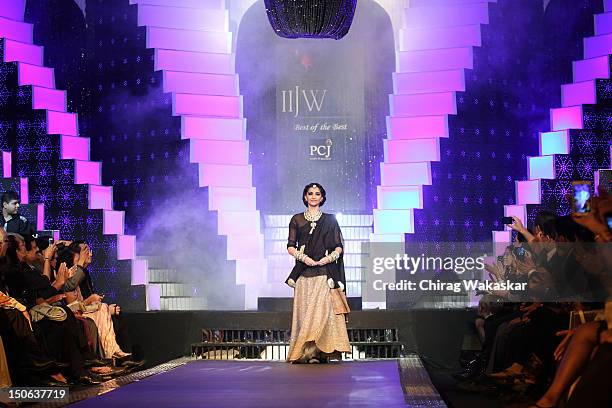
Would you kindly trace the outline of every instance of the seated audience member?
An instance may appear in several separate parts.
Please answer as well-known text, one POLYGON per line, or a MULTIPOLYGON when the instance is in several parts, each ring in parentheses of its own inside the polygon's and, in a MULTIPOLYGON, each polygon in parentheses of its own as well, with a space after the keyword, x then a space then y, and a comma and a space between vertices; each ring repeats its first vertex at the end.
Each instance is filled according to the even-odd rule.
MULTIPOLYGON (((85 358, 93 359, 88 348, 87 337, 72 311, 66 306, 64 293, 50 283, 38 270, 27 263, 29 256, 24 241, 19 235, 8 235, 9 244, 7 254, 6 282, 11 296, 18 299, 23 299, 26 307, 41 311, 45 317, 33 322, 34 331, 48 354, 56 360, 68 364, 67 372, 73 381, 85 384, 95 384, 101 382, 85 370, 85 358), (58 314, 58 310, 63 312, 58 314)), ((64 265, 59 277, 67 276, 68 272, 64 265)), ((65 282, 55 283, 61 290, 65 282)))
MULTIPOLYGON (((0 249, 0 336, 3 341, 3 346, 8 352, 8 359, 2 364, 12 371, 16 384, 27 384, 28 374, 39 371, 49 371, 49 377, 40 377, 37 383, 49 385, 58 385, 65 384, 66 380, 57 368, 66 366, 50 359, 39 344, 32 330, 32 322, 26 307, 16 299, 8 295, 8 289, 6 285, 5 276, 7 264, 6 254, 9 240, 5 231, 0 227, 0 238, 2 242, 0 249)), ((7 370, 5 378, 10 381, 7 370)))
POLYGON ((27 218, 19 214, 19 205, 20 207, 19 197, 17 193, 13 191, 9 191, 2 194, 2 209, 3 217, 2 226, 7 233, 16 233, 23 236, 28 235, 32 235, 36 233, 35 227, 31 225, 27 218))
MULTIPOLYGON (((67 300, 72 310, 86 318, 93 320, 97 325, 101 356, 106 359, 113 358, 124 359, 132 354, 122 351, 116 340, 112 317, 116 304, 112 306, 102 302, 103 296, 93 293, 84 298, 79 286, 67 294, 67 300)), ((75 266, 81 272, 84 277, 88 275, 85 271, 87 267, 91 264, 92 257, 92 253, 87 245, 83 243, 75 243, 62 249, 58 255, 58 262, 63 263, 70 267, 75 266)), ((93 286, 89 279, 87 293, 92 292, 93 286)))

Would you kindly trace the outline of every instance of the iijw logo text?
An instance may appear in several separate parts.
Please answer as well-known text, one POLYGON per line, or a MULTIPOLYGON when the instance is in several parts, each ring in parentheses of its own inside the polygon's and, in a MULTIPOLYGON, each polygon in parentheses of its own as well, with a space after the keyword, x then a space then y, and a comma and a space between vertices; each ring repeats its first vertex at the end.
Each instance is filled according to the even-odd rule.
POLYGON ((308 89, 310 90, 301 89, 297 85, 294 89, 286 90, 282 90, 282 113, 294 113, 294 117, 298 117, 300 110, 300 105, 301 101, 305 102, 308 111, 311 112, 315 111, 320 112, 322 107, 327 90, 326 89, 320 90, 308 89))

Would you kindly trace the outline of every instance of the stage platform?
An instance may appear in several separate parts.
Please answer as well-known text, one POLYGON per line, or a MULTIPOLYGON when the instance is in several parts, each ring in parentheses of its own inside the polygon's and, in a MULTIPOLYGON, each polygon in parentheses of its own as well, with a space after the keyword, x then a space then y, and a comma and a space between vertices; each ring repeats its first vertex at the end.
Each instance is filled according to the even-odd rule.
POLYGON ((249 360, 229 361, 196 360, 188 358, 180 359, 94 387, 71 393, 71 406, 87 408, 110 407, 148 408, 153 407, 179 408, 186 407, 302 407, 417 407, 442 408, 446 405, 432 384, 418 356, 410 355, 401 359, 354 362, 348 361, 316 365, 255 361, 249 360))

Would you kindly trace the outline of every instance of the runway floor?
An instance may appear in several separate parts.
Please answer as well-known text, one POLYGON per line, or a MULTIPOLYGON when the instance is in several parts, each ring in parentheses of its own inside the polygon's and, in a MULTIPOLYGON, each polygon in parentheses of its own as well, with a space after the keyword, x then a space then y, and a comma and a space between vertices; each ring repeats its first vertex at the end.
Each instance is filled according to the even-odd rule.
POLYGON ((90 395, 79 395, 85 399, 69 406, 74 407, 128 407, 132 408, 173 407, 292 407, 427 407, 434 408, 446 406, 433 386, 425 369, 416 355, 396 360, 382 360, 336 363, 321 365, 294 365, 278 362, 236 360, 232 361, 196 360, 183 359, 180 363, 156 367, 145 372, 134 374, 132 379, 107 383, 105 387, 90 390, 90 395))

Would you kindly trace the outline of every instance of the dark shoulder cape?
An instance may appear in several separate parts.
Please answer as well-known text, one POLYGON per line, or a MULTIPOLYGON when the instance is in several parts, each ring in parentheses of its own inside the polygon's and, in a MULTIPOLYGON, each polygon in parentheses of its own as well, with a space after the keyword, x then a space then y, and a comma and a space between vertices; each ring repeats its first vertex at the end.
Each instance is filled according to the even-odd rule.
MULTIPOLYGON (((344 251, 342 234, 336 218, 332 214, 323 213, 316 226, 312 234, 309 234, 311 228, 309 222, 303 225, 297 227, 297 238, 295 244, 290 234, 290 246, 294 245, 298 250, 304 245, 304 253, 314 260, 319 260, 332 251, 337 247, 343 248, 343 252, 337 261, 326 265, 327 277, 333 279, 336 287, 338 287, 338 282, 342 282, 346 288, 346 284, 343 260, 344 251)), ((286 281, 290 279, 297 280, 305 270, 309 267, 302 262, 296 261, 295 265, 292 270, 286 281)), ((291 218, 293 223, 299 214, 291 218)))

